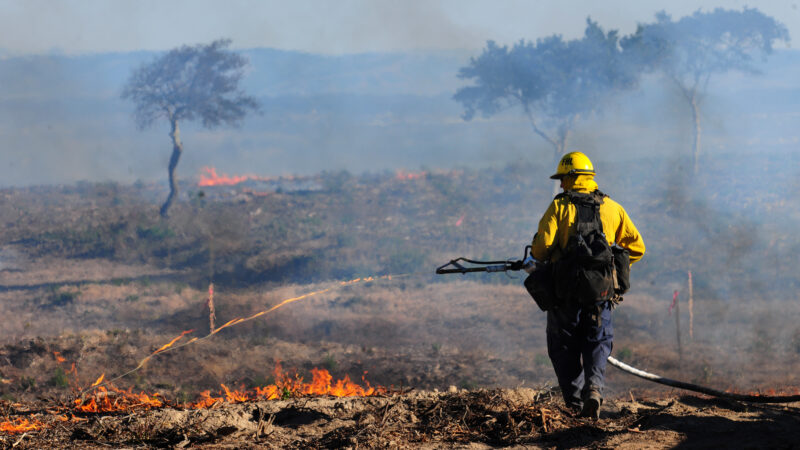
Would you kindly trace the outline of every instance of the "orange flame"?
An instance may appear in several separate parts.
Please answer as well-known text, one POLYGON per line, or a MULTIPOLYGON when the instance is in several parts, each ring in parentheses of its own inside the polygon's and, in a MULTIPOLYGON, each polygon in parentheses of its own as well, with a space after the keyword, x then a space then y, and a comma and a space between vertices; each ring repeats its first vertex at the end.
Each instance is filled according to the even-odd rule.
POLYGON ((105 374, 103 374, 90 386, 93 387, 98 385, 102 382, 104 378, 105 374))
POLYGON ((148 409, 161 407, 165 403, 159 394, 133 393, 132 388, 126 391, 120 390, 109 385, 109 390, 102 386, 85 399, 81 398, 76 399, 73 406, 77 411, 86 412, 112 412, 129 411, 139 409, 148 409))
POLYGON ((60 352, 56 351, 53 352, 56 361, 60 364, 66 361, 66 359, 61 356, 60 352))
POLYGON ((419 172, 407 172, 403 170, 397 170, 395 178, 398 180, 412 180, 424 178, 429 174, 425 171, 419 172))
POLYGON ((228 176, 224 174, 221 176, 218 175, 215 168, 211 167, 204 167, 202 170, 206 172, 206 174, 201 174, 198 186, 202 187, 211 186, 232 186, 243 182, 255 177, 247 175, 241 176, 228 176))
POLYGON ((210 408, 223 402, 238 403, 260 399, 274 400, 286 397, 315 396, 329 395, 337 397, 358 396, 370 396, 386 394, 389 390, 384 387, 372 387, 366 379, 366 371, 362 377, 363 386, 355 383, 347 376, 334 382, 332 376, 326 369, 311 368, 312 378, 311 383, 305 383, 302 377, 296 374, 291 375, 283 371, 281 366, 278 362, 273 372, 276 383, 262 387, 255 387, 251 392, 229 389, 224 383, 218 396, 212 396, 210 391, 202 391, 200 400, 187 406, 195 409, 210 408))
POLYGON ((0 422, 0 432, 11 434, 21 433, 25 432, 38 430, 44 427, 43 423, 36 420, 30 421, 26 419, 18 418, 11 421, 0 422))
POLYGON ((164 345, 157 350, 151 355, 153 355, 157 354, 165 350, 170 347, 171 347, 179 340, 186 335, 193 332, 195 330, 187 330, 185 331, 184 331, 178 336, 173 339, 168 343, 164 345))

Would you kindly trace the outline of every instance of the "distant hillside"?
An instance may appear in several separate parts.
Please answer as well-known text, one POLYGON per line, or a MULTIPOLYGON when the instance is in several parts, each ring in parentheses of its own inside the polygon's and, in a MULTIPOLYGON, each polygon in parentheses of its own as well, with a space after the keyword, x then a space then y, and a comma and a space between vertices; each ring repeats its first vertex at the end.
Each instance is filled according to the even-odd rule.
MULTIPOLYGON (((252 65, 243 83, 246 90, 261 99, 264 114, 247 118, 241 130, 223 129, 208 131, 189 123, 182 126, 186 151, 179 167, 179 177, 195 177, 208 164, 228 173, 251 172, 267 175, 347 169, 356 172, 426 167, 495 166, 522 159, 550 162, 551 153, 545 142, 535 136, 522 116, 514 109, 488 120, 480 118, 464 123, 460 106, 451 97, 463 82, 455 75, 480 49, 471 52, 431 52, 326 56, 270 49, 244 50, 252 65)), ((78 180, 103 181, 163 180, 170 149, 166 123, 142 132, 135 129, 130 114, 133 106, 119 99, 119 93, 132 68, 157 56, 152 51, 74 56, 52 55, 0 59, 0 134, 3 138, 3 150, 0 154, 0 182, 2 186, 73 182, 78 180)), ((800 67, 800 50, 780 50, 765 63, 760 76, 732 75, 713 79, 702 105, 705 154, 748 152, 793 153, 800 142, 796 125, 800 107, 800 85, 794 77, 800 67)), ((600 116, 587 118, 576 127, 571 143, 603 160, 646 154, 672 157, 686 151, 691 133, 687 107, 663 80, 648 79, 639 90, 622 96, 600 116)))
MULTIPOLYGON (((467 63, 471 55, 463 51, 448 51, 405 53, 361 54, 334 56, 262 48, 241 51, 251 60, 249 72, 243 83, 244 89, 256 96, 307 95, 338 93, 376 95, 433 95, 450 92, 457 81, 456 76, 459 67, 467 63)), ((75 56, 60 55, 9 57, 0 60, 0 82, 3 86, 0 96, 2 100, 16 99, 103 98, 116 98, 132 69, 159 56, 158 52, 141 51, 124 53, 110 53, 75 56)))

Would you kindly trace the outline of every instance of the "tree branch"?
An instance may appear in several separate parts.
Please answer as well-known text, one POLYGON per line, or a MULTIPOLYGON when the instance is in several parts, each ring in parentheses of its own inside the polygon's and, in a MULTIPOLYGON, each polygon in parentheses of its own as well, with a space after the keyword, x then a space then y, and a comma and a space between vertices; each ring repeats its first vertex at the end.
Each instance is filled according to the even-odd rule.
POLYGON ((529 119, 531 125, 534 132, 556 148, 558 148, 558 143, 553 139, 545 133, 537 126, 534 118, 529 108, 525 104, 523 107, 525 113, 529 119))

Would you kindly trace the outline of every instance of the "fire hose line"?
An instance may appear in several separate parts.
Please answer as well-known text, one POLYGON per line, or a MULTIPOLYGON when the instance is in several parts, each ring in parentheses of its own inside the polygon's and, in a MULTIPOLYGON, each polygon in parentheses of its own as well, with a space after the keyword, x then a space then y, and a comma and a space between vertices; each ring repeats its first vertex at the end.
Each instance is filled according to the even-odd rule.
POLYGON ((609 355, 608 361, 611 365, 625 372, 644 379, 657 383, 677 388, 701 393, 715 397, 724 398, 745 402, 758 403, 790 403, 800 401, 800 395, 787 395, 783 396, 761 395, 751 395, 725 392, 698 385, 670 379, 646 372, 626 364, 610 356, 609 355))
MULTIPOLYGON (((697 392, 716 397, 755 403, 788 403, 800 401, 800 395, 775 396, 769 395, 751 395, 725 392, 701 386, 666 378, 646 372, 623 363, 609 355, 608 362, 615 367, 625 372, 656 383, 691 391, 697 392)), ((436 274, 464 274, 472 272, 505 272, 523 270, 530 273, 536 269, 538 262, 531 256, 531 246, 526 246, 522 260, 479 261, 461 257, 452 260, 436 269, 436 274)))

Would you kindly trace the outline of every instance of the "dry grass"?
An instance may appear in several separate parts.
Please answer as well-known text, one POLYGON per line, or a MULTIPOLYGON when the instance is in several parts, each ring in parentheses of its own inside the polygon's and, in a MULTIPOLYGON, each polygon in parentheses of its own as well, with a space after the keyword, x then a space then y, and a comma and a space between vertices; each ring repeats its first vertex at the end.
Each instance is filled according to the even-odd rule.
MULTIPOLYGON (((330 292, 288 304, 269 315, 222 331, 210 339, 155 358, 142 370, 118 384, 158 390, 168 396, 192 397, 203 389, 216 389, 220 383, 254 385, 269 379, 276 360, 308 377, 310 367, 329 367, 336 376, 348 375, 357 380, 366 369, 373 383, 421 388, 496 386, 507 387, 554 384, 554 376, 546 355, 544 317, 519 285, 492 285, 455 278, 446 283, 431 283, 427 275, 339 287, 330 292)), ((104 372, 110 377, 136 366, 138 361, 185 330, 194 329, 193 337, 208 333, 206 291, 158 277, 161 273, 152 271, 153 280, 65 283, 71 279, 59 271, 56 286, 0 292, 0 315, 15 318, 8 323, 4 349, 0 351, 0 374, 11 382, 0 387, 1 393, 18 399, 48 391, 63 396, 69 392, 50 383, 58 366, 51 352, 56 351, 78 366, 84 386, 104 372)), ((797 385, 794 373, 800 373, 800 356, 791 351, 800 307, 788 310, 783 302, 755 303, 736 310, 723 302, 697 302, 695 340, 686 344, 684 361, 677 360, 673 318, 667 314, 668 302, 643 295, 630 295, 616 312, 616 353, 636 365, 671 377, 745 390, 797 385)), ((234 290, 218 288, 215 297, 219 324, 269 308, 284 299, 337 285, 336 282, 234 290)), ((609 392, 625 395, 630 388, 651 389, 649 385, 609 369, 609 392)), ((73 260, 71 276, 83 279, 98 262, 73 260)), ((111 268, 102 268, 117 275, 149 273, 143 268, 138 272, 126 272, 126 266, 111 268)), ((38 277, 45 269, 29 271, 38 277)))

